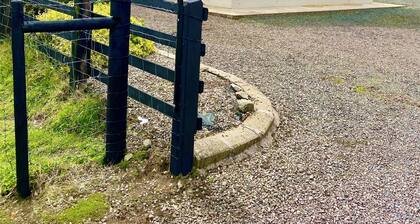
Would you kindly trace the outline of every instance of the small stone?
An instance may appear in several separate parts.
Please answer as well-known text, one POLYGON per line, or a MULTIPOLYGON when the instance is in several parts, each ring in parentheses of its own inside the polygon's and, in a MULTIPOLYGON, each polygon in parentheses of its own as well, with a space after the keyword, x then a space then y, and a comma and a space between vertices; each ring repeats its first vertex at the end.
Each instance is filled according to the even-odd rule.
POLYGON ((177 185, 178 189, 182 189, 183 187, 183 185, 181 181, 178 181, 177 185))
POLYGON ((240 86, 233 83, 230 85, 231 89, 232 89, 236 92, 238 92, 243 91, 241 87, 240 86))
POLYGON ((247 100, 249 99, 249 95, 245 92, 244 91, 240 91, 235 93, 237 99, 247 99, 247 100))
POLYGON ((133 154, 131 153, 129 153, 125 155, 124 160, 127 161, 128 161, 133 158, 133 154))
POLYGON ((239 111, 243 113, 252 112, 254 111, 254 103, 252 101, 244 99, 241 99, 237 101, 237 107, 239 111))
POLYGON ((213 113, 202 113, 204 114, 199 114, 199 117, 202 118, 203 126, 207 128, 211 128, 214 127, 215 122, 216 118, 215 114, 213 113))
POLYGON ((152 144, 152 141, 149 139, 147 139, 143 141, 143 145, 144 149, 148 149, 151 148, 152 144))

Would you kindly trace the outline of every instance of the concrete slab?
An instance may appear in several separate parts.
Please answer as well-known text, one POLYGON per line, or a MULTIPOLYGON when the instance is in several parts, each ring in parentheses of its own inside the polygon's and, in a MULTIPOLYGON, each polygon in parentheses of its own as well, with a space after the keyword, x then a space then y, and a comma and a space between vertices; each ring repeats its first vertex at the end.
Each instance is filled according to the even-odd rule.
POLYGON ((271 15, 276 14, 295 13, 314 12, 337 11, 351 10, 372 9, 389 8, 393 8, 406 7, 403 5, 389 4, 383 3, 373 2, 375 3, 359 4, 354 4, 332 5, 319 5, 321 6, 313 5, 285 7, 260 8, 246 9, 235 9, 215 7, 209 6, 209 13, 229 17, 240 17, 260 15, 271 15))

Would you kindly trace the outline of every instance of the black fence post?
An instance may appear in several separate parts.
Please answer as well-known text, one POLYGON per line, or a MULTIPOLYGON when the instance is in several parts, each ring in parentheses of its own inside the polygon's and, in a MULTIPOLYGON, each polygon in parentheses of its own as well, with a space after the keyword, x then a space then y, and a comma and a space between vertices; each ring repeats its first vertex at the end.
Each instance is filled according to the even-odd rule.
POLYGON ((10 36, 11 16, 10 0, 0 0, 1 4, 0 5, 0 39, 3 38, 8 37, 10 36))
POLYGON ((106 154, 104 160, 105 164, 115 164, 120 162, 124 157, 126 150, 127 115, 128 87, 129 44, 130 28, 130 18, 131 0, 111 0, 111 16, 117 21, 117 25, 116 25, 110 29, 110 35, 108 79, 107 102, 106 135, 106 154))
POLYGON ((16 163, 17 185, 17 191, 21 197, 27 197, 31 194, 30 190, 29 177, 28 152, 28 129, 27 116, 26 93, 25 62, 24 39, 23 25, 24 21, 23 6, 23 1, 11 1, 12 11, 12 42, 13 64, 14 97, 15 130, 16 152, 16 163))
MULTIPOLYGON (((91 50, 92 30, 82 30, 73 32, 72 51, 72 64, 70 74, 70 85, 72 89, 77 89, 78 85, 88 78, 91 74, 91 50)), ((92 17, 93 5, 89 0, 75 0, 74 4, 75 14, 74 18, 85 18, 92 17)))
POLYGON ((178 15, 178 35, 176 61, 176 73, 174 101, 175 107, 175 113, 173 121, 170 171, 172 175, 187 175, 192 171, 194 155, 194 137, 197 130, 201 128, 201 119, 198 118, 198 94, 203 91, 199 80, 200 70, 200 62, 201 56, 204 56, 204 48, 201 42, 202 38, 202 22, 207 18, 207 11, 203 8, 203 4, 201 0, 189 0, 187 1, 178 1, 179 6, 178 15))

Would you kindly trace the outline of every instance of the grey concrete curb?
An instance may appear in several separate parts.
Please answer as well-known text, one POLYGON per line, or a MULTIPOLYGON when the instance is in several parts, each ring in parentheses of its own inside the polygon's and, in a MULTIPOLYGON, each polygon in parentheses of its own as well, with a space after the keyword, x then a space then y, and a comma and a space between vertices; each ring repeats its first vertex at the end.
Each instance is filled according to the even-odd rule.
MULTIPOLYGON (((225 159, 238 155, 248 149, 267 144, 271 144, 272 140, 272 133, 276 130, 279 125, 279 116, 277 112, 272 106, 271 101, 260 91, 254 86, 246 82, 238 77, 226 72, 201 64, 201 71, 205 71, 224 79, 241 87, 251 98, 254 103, 255 112, 243 122, 240 126, 212 136, 196 140, 194 152, 196 168, 204 168, 210 165, 218 163, 225 159)), ((157 49, 157 53, 172 59, 175 59, 175 55, 161 50, 157 49)))
POLYGON ((255 112, 243 122, 240 126, 215 135, 200 139, 195 142, 195 148, 194 152, 195 156, 195 164, 197 168, 203 168, 221 161, 224 159, 235 156, 252 147, 271 143, 271 136, 279 124, 279 117, 277 111, 273 108, 269 99, 261 92, 257 88, 241 79, 233 75, 202 64, 201 69, 203 70, 227 80, 241 87, 252 99, 255 105, 255 112))

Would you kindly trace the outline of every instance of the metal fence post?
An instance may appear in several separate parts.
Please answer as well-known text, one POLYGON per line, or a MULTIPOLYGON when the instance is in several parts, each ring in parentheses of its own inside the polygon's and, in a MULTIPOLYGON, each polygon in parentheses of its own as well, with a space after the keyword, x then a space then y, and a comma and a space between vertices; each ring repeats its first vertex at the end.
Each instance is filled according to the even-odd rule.
POLYGON ((0 5, 0 38, 2 38, 10 36, 11 17, 10 4, 10 0, 0 0, 1 4, 0 5))
POLYGON ((24 41, 23 25, 24 21, 23 6, 23 1, 11 1, 12 9, 12 42, 13 64, 14 97, 15 130, 16 156, 17 191, 21 197, 28 197, 30 194, 29 173, 28 156, 28 129, 27 116, 26 93, 25 62, 24 41))
POLYGON ((118 23, 110 29, 110 34, 108 80, 107 101, 106 135, 106 149, 105 164, 115 164, 120 162, 124 157, 126 150, 127 115, 128 87, 129 44, 130 28, 130 18, 131 0, 111 0, 111 14, 118 23))
POLYGON ((200 59, 204 54, 203 45, 201 44, 202 34, 202 23, 206 18, 207 11, 203 8, 203 4, 201 0, 189 0, 183 2, 179 0, 178 21, 178 35, 176 61, 176 73, 174 101, 175 107, 175 113, 173 121, 170 170, 172 175, 187 175, 192 171, 194 155, 194 136, 196 132, 201 126, 201 119, 198 119, 198 95, 201 91, 199 78, 200 72, 200 59))
MULTIPOLYGON (((72 52, 72 60, 73 62, 70 73, 70 86, 74 89, 78 87, 78 85, 88 78, 91 74, 91 46, 92 30, 83 30, 79 31, 73 31, 72 52)), ((77 0, 74 2, 75 14, 74 19, 80 18, 84 18, 91 17, 93 8, 93 3, 90 2, 90 0, 77 0)))

